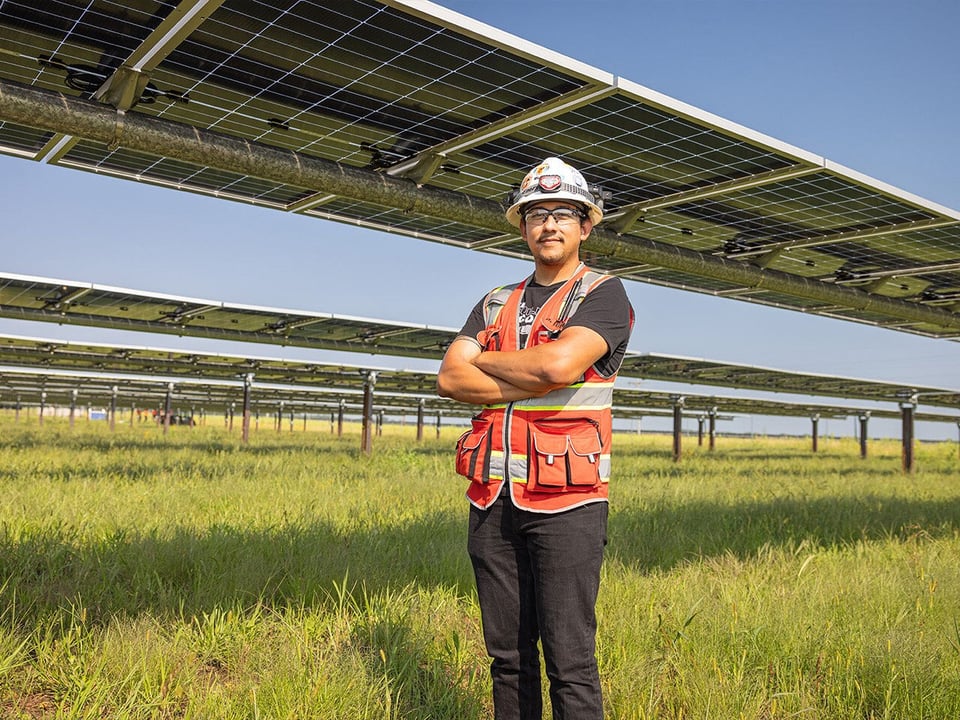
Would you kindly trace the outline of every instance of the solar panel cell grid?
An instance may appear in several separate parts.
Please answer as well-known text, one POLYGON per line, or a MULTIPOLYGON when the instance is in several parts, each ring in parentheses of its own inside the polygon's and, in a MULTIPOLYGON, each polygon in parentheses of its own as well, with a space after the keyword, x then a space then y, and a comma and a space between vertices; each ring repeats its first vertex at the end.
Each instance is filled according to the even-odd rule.
POLYGON ((203 78, 190 93, 197 96, 209 84, 211 99, 233 92, 237 95, 236 105, 222 107, 224 118, 205 127, 226 127, 228 113, 242 116, 233 130, 245 136, 262 134, 265 116, 249 110, 251 103, 270 103, 272 113, 286 126, 303 133, 305 142, 297 150, 327 157, 331 146, 341 148, 341 153, 332 159, 358 166, 371 163, 371 156, 360 144, 374 145, 382 155, 375 162, 390 163, 411 153, 460 134, 477 122, 487 122, 571 88, 570 80, 491 47, 431 25, 375 3, 300 4, 271 13, 255 12, 257 6, 238 2, 223 7, 164 63, 185 77, 203 78), (328 128, 311 127, 319 116, 328 128))
POLYGON ((24 153, 30 157, 41 149, 52 134, 8 122, 0 122, 0 134, 3 138, 4 149, 11 154, 24 153))

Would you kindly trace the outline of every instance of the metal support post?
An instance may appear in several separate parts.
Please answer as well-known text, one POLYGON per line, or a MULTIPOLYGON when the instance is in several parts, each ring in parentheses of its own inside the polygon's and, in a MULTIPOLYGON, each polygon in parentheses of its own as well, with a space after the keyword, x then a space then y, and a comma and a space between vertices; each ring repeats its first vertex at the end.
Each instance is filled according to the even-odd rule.
POLYGON ((39 414, 39 424, 42 426, 44 422, 44 414, 47 395, 46 391, 42 391, 40 398, 41 398, 39 414))
POLYGON ((163 434, 166 435, 169 429, 170 423, 170 418, 172 407, 172 396, 174 388, 174 383, 168 383, 167 392, 165 398, 163 425, 163 434))
POLYGON ((244 445, 249 442, 251 407, 251 400, 252 388, 254 377, 254 373, 249 373, 244 376, 242 417, 241 438, 244 445))
POLYGON ((371 426, 372 418, 373 392, 377 377, 376 371, 369 371, 364 384, 364 391, 362 421, 361 452, 369 455, 372 451, 372 430, 371 426))
POLYGON ((708 413, 709 420, 708 433, 708 448, 711 452, 715 449, 716 431, 716 424, 718 408, 713 406, 708 413))
POLYGON ((911 473, 914 468, 914 415, 917 402, 917 395, 912 395, 909 400, 900 403, 902 418, 902 468, 904 472, 911 473))
POLYGON ((866 458, 868 450, 868 421, 871 413, 867 411, 859 415, 859 434, 860 454, 861 458, 866 458))
POLYGON ((71 391, 71 400, 69 416, 69 426, 72 431, 75 426, 75 417, 78 392, 77 388, 71 391))
POLYGON ((344 419, 345 407, 345 400, 341 399, 339 402, 338 410, 337 425, 337 436, 342 438, 343 432, 344 419))
POLYGON ((109 427, 111 433, 115 431, 118 390, 118 386, 114 385, 111 389, 111 401, 109 415, 109 427))
POLYGON ((820 418, 820 414, 815 414, 811 416, 812 430, 812 452, 814 453, 818 452, 818 427, 820 418))
POLYGON ((705 415, 701 415, 697 417, 698 425, 698 446, 701 447, 703 446, 704 435, 705 419, 705 415))
POLYGON ((416 438, 417 442, 421 442, 423 440, 424 420, 425 402, 422 398, 418 400, 417 415, 416 438))
POLYGON ((682 411, 685 401, 685 397, 676 395, 671 397, 673 404, 673 461, 679 461, 682 453, 682 411))

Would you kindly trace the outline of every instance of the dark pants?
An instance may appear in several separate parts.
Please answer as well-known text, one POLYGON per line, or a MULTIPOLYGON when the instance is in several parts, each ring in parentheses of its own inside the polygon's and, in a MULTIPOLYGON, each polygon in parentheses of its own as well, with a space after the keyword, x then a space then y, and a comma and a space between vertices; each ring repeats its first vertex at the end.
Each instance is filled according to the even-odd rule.
POLYGON ((554 720, 601 720, 603 716, 601 691, 595 652, 596 621, 595 610, 607 523, 608 504, 603 501, 553 515, 517 510, 508 497, 502 495, 487 511, 471 507, 468 548, 475 574, 487 652, 492 658, 491 671, 496 720, 542 720, 541 674, 537 644, 539 638, 542 646, 554 720))

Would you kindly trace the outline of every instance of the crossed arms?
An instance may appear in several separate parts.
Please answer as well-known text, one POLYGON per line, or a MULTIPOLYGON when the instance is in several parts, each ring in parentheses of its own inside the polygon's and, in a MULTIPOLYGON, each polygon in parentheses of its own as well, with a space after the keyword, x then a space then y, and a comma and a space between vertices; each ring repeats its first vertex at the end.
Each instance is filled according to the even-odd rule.
POLYGON ((515 401, 543 395, 552 390, 570 385, 581 377, 586 370, 608 352, 607 343, 599 333, 584 326, 573 326, 564 329, 555 341, 516 351, 483 351, 474 339, 462 335, 456 338, 445 353, 437 378, 438 395, 473 404, 492 404, 515 401))

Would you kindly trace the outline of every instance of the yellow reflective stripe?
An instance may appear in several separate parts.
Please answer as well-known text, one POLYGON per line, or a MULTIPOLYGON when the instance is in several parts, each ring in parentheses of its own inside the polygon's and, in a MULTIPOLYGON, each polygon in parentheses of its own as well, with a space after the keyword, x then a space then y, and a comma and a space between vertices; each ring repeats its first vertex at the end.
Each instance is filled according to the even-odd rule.
POLYGON ((600 411, 611 407, 611 403, 601 403, 603 404, 589 405, 585 404, 577 405, 560 404, 558 405, 525 405, 516 407, 516 412, 521 413, 543 411, 550 411, 554 412, 580 410, 600 411))

